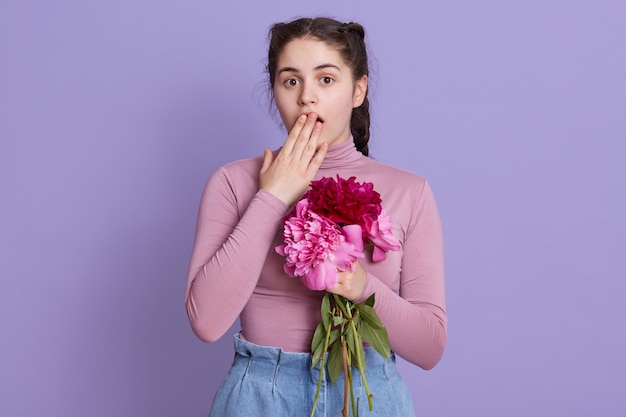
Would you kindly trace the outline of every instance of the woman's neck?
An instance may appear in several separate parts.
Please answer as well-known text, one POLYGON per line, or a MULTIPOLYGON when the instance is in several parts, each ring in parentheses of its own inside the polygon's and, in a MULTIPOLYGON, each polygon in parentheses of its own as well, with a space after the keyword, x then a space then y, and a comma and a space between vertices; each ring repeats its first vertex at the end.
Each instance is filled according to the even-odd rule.
POLYGON ((324 160, 321 165, 320 169, 330 169, 345 166, 355 162, 364 157, 356 148, 351 136, 348 140, 336 145, 330 146, 324 160))

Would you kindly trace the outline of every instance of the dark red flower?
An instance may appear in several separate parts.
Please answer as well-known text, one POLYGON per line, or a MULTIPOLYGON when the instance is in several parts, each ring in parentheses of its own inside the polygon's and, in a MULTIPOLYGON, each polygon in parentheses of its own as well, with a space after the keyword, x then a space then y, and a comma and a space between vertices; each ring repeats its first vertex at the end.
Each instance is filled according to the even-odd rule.
POLYGON ((354 176, 347 179, 343 179, 337 175, 337 180, 330 177, 325 177, 311 183, 311 187, 304 196, 310 203, 310 210, 333 221, 341 226, 355 224, 361 225, 365 237, 366 231, 371 230, 373 224, 378 218, 382 210, 380 194, 373 189, 373 184, 367 182, 359 183, 354 176))

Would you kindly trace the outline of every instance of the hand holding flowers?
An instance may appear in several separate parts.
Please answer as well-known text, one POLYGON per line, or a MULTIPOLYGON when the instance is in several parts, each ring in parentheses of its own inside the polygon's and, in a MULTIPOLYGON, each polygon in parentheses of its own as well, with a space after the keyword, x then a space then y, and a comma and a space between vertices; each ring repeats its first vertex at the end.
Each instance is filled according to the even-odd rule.
POLYGON ((358 259, 354 263, 354 267, 352 270, 342 271, 338 271, 338 281, 333 287, 325 289, 327 292, 339 295, 349 300, 355 300, 361 297, 365 289, 367 277, 367 273, 358 259))
POLYGON ((322 300, 321 313, 322 319, 316 330, 311 345, 312 367, 321 361, 319 383, 311 416, 314 416, 327 354, 329 375, 334 384, 343 371, 344 377, 344 404, 343 415, 348 417, 350 407, 354 416, 358 416, 358 398, 355 402, 352 386, 352 365, 357 366, 368 398, 369 410, 373 410, 372 395, 369 391, 364 372, 365 367, 363 344, 364 339, 386 359, 391 354, 386 330, 373 309, 375 299, 373 293, 363 304, 350 301, 361 297, 365 285, 366 273, 357 260, 365 256, 364 249, 372 249, 372 261, 377 262, 386 259, 386 251, 400 249, 400 244, 392 233, 392 222, 381 207, 381 199, 371 183, 357 183, 355 177, 344 179, 337 176, 337 180, 327 177, 311 182, 311 187, 297 203, 293 211, 284 222, 284 243, 276 247, 277 252, 286 257, 284 269, 288 275, 300 278, 309 289, 329 291, 322 300))

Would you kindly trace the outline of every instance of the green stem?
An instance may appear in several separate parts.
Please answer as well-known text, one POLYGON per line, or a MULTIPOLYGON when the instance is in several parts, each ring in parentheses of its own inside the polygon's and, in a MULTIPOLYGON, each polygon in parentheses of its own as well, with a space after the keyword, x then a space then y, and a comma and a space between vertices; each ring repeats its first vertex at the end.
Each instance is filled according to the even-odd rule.
POLYGON ((373 410, 373 403, 372 399, 373 395, 370 393, 369 389, 364 372, 362 361, 360 354, 359 344, 363 345, 362 344, 362 340, 357 330, 349 307, 346 308, 349 318, 349 323, 353 332, 355 340, 356 349, 356 363, 359 370, 364 387, 367 396, 369 409, 371 413, 373 410))
MULTIPOLYGON (((327 326, 327 333, 325 339, 324 350, 321 359, 320 371, 319 372, 317 388, 311 413, 309 417, 314 417, 315 412, 321 388, 321 384, 324 373, 325 365, 325 361, 327 354, 330 337, 331 330, 332 326, 332 317, 335 313, 336 307, 333 308, 331 316, 327 318, 328 322, 326 328, 327 326)), ((325 295, 326 298, 329 295, 325 295)), ((324 318, 321 319, 324 320, 324 318)))
POLYGON ((351 389, 351 379, 349 378, 348 371, 347 346, 344 337, 341 338, 342 350, 343 365, 344 379, 344 406, 342 411, 343 417, 349 417, 349 401, 351 389))
POLYGON ((358 417, 358 404, 355 404, 355 398, 353 386, 353 378, 351 362, 352 362, 351 357, 350 351, 349 348, 347 352, 348 360, 348 364, 349 364, 347 368, 348 372, 348 377, 350 388, 350 397, 352 412, 353 417, 358 417))

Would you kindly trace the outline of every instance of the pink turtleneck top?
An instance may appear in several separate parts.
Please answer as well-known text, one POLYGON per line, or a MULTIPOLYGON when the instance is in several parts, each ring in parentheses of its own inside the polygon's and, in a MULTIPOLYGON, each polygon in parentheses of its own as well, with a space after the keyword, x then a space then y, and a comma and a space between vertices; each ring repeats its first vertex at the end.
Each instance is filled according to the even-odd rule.
MULTIPOLYGON (((230 163, 216 170, 208 179, 201 198, 195 240, 189 267, 185 302, 192 329, 200 339, 209 342, 218 340, 239 317, 242 337, 255 344, 278 347, 286 351, 309 352, 313 332, 320 320, 320 303, 324 293, 307 289, 298 278, 289 277, 283 270, 284 258, 273 249, 281 243, 283 218, 290 208, 271 194, 259 189, 259 173, 262 163, 262 156, 230 163)), ((440 221, 433 194, 427 182, 416 174, 381 163, 362 155, 351 140, 330 148, 315 178, 354 175, 359 182, 372 182, 375 190, 380 193, 383 207, 394 223, 393 233, 401 243, 401 250, 387 252, 387 259, 374 264, 367 256, 359 260, 367 273, 366 287, 360 302, 375 292, 375 310, 387 329, 392 350, 405 359, 425 369, 430 369, 440 360, 447 340, 447 317, 445 307, 443 245, 440 221)))

